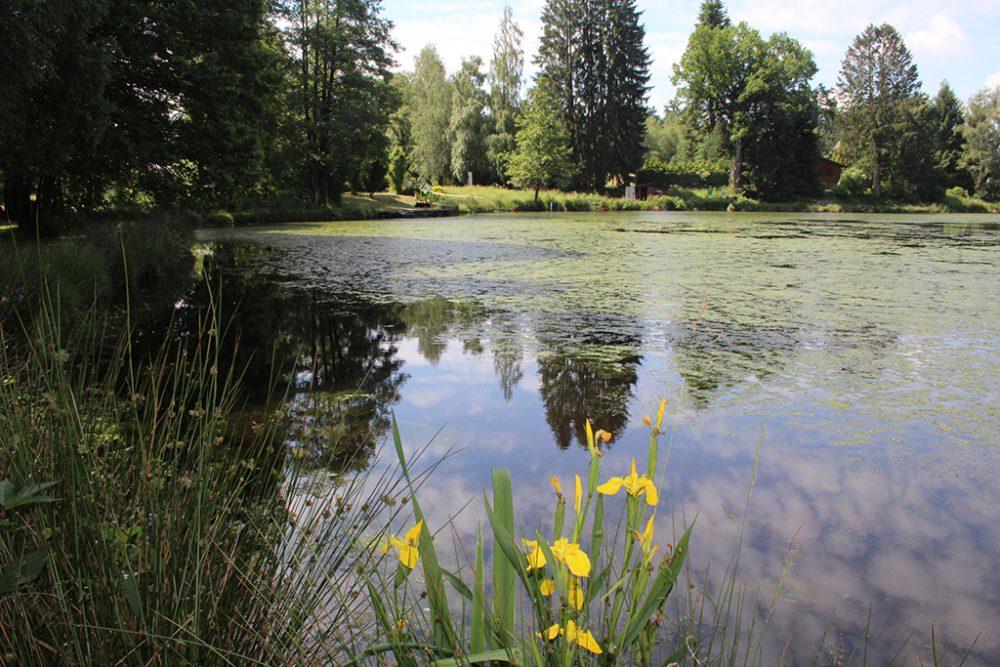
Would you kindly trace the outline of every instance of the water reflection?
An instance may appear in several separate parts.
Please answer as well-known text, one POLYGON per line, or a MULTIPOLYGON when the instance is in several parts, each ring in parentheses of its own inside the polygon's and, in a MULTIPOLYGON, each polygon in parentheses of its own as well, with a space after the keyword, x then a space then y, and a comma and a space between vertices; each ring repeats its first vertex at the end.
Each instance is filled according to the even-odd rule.
MULTIPOLYGON (((691 551, 699 574, 707 561, 719 572, 740 543, 740 523, 746 519, 738 582, 761 591, 762 606, 778 601, 762 643, 762 663, 811 663, 817 645, 825 641, 832 655, 861 648, 869 629, 868 661, 884 665, 911 636, 903 655, 927 662, 932 624, 940 647, 958 653, 980 636, 970 664, 1000 664, 999 529, 992 514, 1000 496, 1000 353, 1000 308, 992 296, 1000 277, 996 221, 970 217, 786 216, 643 214, 593 217, 485 217, 456 221, 319 225, 297 234, 235 230, 220 235, 267 240, 267 249, 245 265, 257 267, 251 281, 270 273, 276 295, 254 293, 251 313, 285 305, 314 313, 254 314, 265 326, 253 346, 287 345, 299 387, 307 387, 325 360, 357 369, 328 385, 329 391, 360 403, 378 392, 357 375, 374 364, 394 368, 381 382, 412 447, 433 441, 432 454, 468 447, 438 468, 421 504, 437 526, 454 518, 455 532, 471 541, 482 512, 477 501, 494 465, 512 468, 521 520, 532 528, 551 514, 548 476, 581 473, 584 418, 616 434, 606 470, 626 470, 630 456, 642 457, 645 438, 640 416, 653 410, 665 392, 675 424, 657 534, 670 535, 674 518, 700 516, 691 551), (334 325, 323 318, 354 325, 379 342, 354 346, 358 363, 339 359, 317 342, 334 325), (743 510, 750 479, 758 480, 748 510, 743 510), (782 580, 786 553, 796 562, 782 580)), ((353 430, 381 431, 377 417, 366 415, 353 430)), ((720 583, 713 579, 705 592, 717 596, 720 583)))

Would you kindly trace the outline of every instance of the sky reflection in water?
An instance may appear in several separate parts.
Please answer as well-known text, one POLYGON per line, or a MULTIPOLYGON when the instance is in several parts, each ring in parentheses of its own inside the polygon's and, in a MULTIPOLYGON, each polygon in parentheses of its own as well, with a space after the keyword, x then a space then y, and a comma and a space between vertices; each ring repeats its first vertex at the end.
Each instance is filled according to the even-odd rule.
MULTIPOLYGON (((873 216, 648 214, 590 216, 481 216, 457 220, 345 223, 210 232, 231 298, 240 302, 245 347, 259 355, 277 340, 279 365, 297 363, 300 388, 313 381, 330 407, 329 437, 373 449, 393 409, 411 449, 433 440, 429 457, 462 448, 438 470, 420 500, 437 526, 465 504, 454 525, 471 544, 483 514, 480 497, 494 466, 511 467, 522 527, 529 532, 552 511, 551 474, 567 478, 586 469, 587 452, 579 446, 585 417, 616 435, 604 464, 606 474, 622 474, 631 456, 646 457, 642 414, 654 412, 660 395, 668 396, 672 443, 656 534, 665 542, 676 526, 698 515, 691 560, 721 572, 736 549, 758 441, 762 446, 739 564, 739 581, 759 587, 763 606, 771 600, 787 556, 794 558, 765 637, 765 665, 775 662, 789 640, 792 655, 808 662, 828 627, 826 644, 851 653, 873 612, 868 659, 880 665, 904 643, 926 656, 932 624, 940 644, 957 653, 979 636, 972 664, 1000 663, 1000 532, 995 509, 1000 498, 1000 311, 994 294, 1000 281, 1000 223, 982 216, 892 217, 873 216)), ((320 463, 324 442, 313 442, 320 463)))

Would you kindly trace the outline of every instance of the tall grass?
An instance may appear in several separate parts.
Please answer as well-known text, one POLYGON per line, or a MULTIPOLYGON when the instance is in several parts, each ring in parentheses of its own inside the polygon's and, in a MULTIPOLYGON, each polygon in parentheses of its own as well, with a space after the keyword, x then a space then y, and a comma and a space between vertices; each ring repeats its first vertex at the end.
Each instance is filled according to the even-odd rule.
POLYGON ((381 557, 366 547, 371 525, 380 525, 402 506, 392 506, 400 490, 394 477, 373 475, 346 480, 307 471, 286 455, 287 420, 280 411, 240 418, 238 369, 220 367, 221 315, 209 308, 190 340, 168 340, 153 354, 140 355, 125 334, 111 350, 104 344, 107 322, 94 308, 71 328, 64 325, 58 284, 42 289, 34 317, 0 327, 0 602, 0 665, 76 665, 335 664, 340 656, 356 653, 367 623, 362 598, 352 584, 354 567, 381 557))

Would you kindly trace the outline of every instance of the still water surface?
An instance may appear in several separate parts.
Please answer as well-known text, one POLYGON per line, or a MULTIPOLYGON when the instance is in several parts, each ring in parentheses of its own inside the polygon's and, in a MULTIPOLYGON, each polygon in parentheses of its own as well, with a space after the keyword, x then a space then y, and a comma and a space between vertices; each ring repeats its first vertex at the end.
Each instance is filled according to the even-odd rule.
POLYGON ((669 542, 675 526, 698 516, 690 557, 697 570, 723 571, 746 524, 737 579, 777 607, 761 639, 767 665, 784 655, 809 663, 818 645, 849 654, 861 644, 871 612, 868 664, 883 664, 899 649, 928 656, 931 631, 954 658, 976 640, 970 664, 1000 664, 1000 270, 1000 218, 980 216, 881 216, 788 214, 632 213, 612 214, 496 215, 421 221, 349 222, 206 231, 226 296, 240 305, 241 348, 275 363, 258 366, 249 379, 263 387, 273 367, 296 367, 295 381, 329 406, 326 437, 302 444, 319 466, 344 465, 328 442, 373 453, 393 409, 409 447, 431 443, 430 455, 461 449, 437 470, 420 503, 439 527, 462 506, 454 525, 471 545, 493 466, 511 468, 520 522, 532 527, 552 512, 551 474, 567 479, 585 470, 589 456, 582 444, 584 419, 615 434, 604 463, 605 474, 622 474, 632 456, 644 461, 647 432, 641 421, 666 395, 671 445, 656 534, 669 542), (756 483, 747 505, 758 450, 756 483), (794 562, 777 591, 786 562, 794 562))

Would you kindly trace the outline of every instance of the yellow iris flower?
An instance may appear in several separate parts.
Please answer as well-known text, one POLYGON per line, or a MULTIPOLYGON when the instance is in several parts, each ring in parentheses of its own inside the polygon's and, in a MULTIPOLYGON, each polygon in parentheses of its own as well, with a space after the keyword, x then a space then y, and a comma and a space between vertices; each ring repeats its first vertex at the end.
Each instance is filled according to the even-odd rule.
POLYGON ((645 529, 641 534, 637 531, 633 531, 637 540, 639 541, 644 557, 643 562, 647 566, 660 546, 652 544, 653 536, 653 521, 654 517, 650 516, 645 529))
POLYGON ((658 504, 658 495, 654 483, 645 475, 637 475, 634 457, 631 462, 631 473, 625 477, 613 477, 603 484, 597 487, 597 491, 605 495, 615 495, 623 486, 629 495, 635 497, 644 494, 647 503, 652 507, 658 504))
POLYGON ((557 476, 554 475, 550 478, 549 482, 555 490, 557 494, 560 498, 562 495, 561 485, 559 480, 557 476))
POLYGON ((580 547, 578 543, 569 543, 566 538, 558 538, 551 546, 551 550, 554 557, 567 565, 571 573, 576 576, 583 577, 589 576, 591 568, 591 563, 589 557, 580 547))
POLYGON ((417 564, 419 553, 416 545, 422 529, 422 519, 416 525, 407 532, 402 541, 393 536, 389 536, 389 542, 380 548, 383 553, 387 553, 392 546, 398 549, 400 563, 411 570, 417 564))
MULTIPOLYGON (((571 573, 576 576, 585 577, 589 575, 591 568, 591 563, 589 557, 580 547, 578 543, 569 543, 566 538, 558 538, 550 547, 552 553, 556 560, 567 565, 571 573)), ((547 559, 543 550, 539 548, 537 540, 522 539, 523 546, 532 549, 527 555, 527 570, 542 569, 547 563, 547 559)))
POLYGON ((522 538, 522 542, 524 546, 533 549, 527 556, 528 565, 527 570, 529 571, 542 568, 547 564, 547 560, 543 550, 539 549, 537 540, 529 540, 522 538))
POLYGON ((573 620, 568 620, 565 629, 559 624, 555 624, 546 629, 544 633, 538 633, 551 641, 564 634, 568 643, 577 643, 583 648, 595 654, 602 654, 603 651, 590 631, 579 629, 573 620))
MULTIPOLYGON (((568 603, 576 610, 582 609, 584 602, 584 595, 577 578, 573 577, 570 581, 570 586, 568 598, 568 603)), ((544 597, 548 597, 552 596, 555 590, 555 582, 551 579, 545 579, 540 583, 539 590, 540 594, 544 597)))

